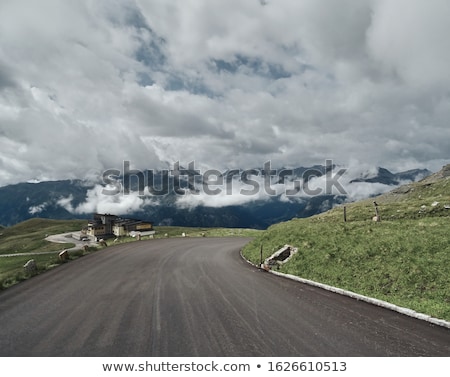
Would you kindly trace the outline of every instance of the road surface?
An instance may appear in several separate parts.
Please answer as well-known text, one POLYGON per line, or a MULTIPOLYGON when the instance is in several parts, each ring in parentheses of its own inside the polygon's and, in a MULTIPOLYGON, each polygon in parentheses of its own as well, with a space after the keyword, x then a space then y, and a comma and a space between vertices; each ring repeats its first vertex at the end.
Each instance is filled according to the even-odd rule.
POLYGON ((69 251, 74 250, 78 250, 82 248, 86 245, 91 246, 98 246, 98 243, 90 240, 84 241, 82 241, 72 236, 73 234, 77 234, 77 237, 79 232, 71 232, 67 233, 53 235, 50 235, 45 238, 46 241, 63 244, 64 243, 71 243, 75 245, 74 247, 66 249, 69 251))
POLYGON ((272 275, 252 267, 240 258, 239 249, 249 240, 233 238, 181 238, 175 239, 140 241, 111 247, 69 263, 15 286, 0 293, 0 356, 450 356, 450 330, 407 317, 391 311, 272 275))

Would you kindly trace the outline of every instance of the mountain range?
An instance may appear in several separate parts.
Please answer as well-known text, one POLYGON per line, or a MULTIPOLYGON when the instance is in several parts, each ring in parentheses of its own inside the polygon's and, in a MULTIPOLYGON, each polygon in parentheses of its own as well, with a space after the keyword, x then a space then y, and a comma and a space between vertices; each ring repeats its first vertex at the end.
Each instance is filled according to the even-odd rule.
MULTIPOLYGON (((111 213, 151 221, 156 225, 169 225, 203 227, 235 227, 264 229, 273 224, 297 217, 308 217, 328 210, 337 204, 377 195, 403 183, 413 182, 432 174, 424 168, 395 173, 383 168, 378 168, 371 172, 365 171, 361 173, 344 175, 342 182, 345 192, 326 192, 308 196, 303 193, 290 197, 285 195, 286 190, 278 190, 274 195, 263 195, 259 192, 252 196, 242 196, 233 191, 233 195, 212 196, 198 190, 204 183, 204 177, 195 176, 192 180, 194 173, 185 169, 186 176, 178 181, 164 171, 160 174, 149 171, 145 172, 146 183, 152 181, 152 188, 166 189, 166 195, 155 195, 150 187, 146 195, 140 195, 139 190, 143 184, 134 177, 115 177, 117 182, 129 182, 128 189, 130 195, 124 195, 123 191, 115 196, 104 195, 106 185, 100 181, 68 180, 49 181, 34 183, 21 183, 0 187, 0 225, 9 226, 34 217, 58 219, 91 218, 93 213, 100 212, 111 213)), ((285 169, 289 174, 272 177, 270 183, 275 189, 296 181, 304 184, 309 183, 318 187, 325 182, 325 176, 337 167, 318 165, 308 168, 285 169)), ((238 188, 255 188, 256 184, 262 182, 265 173, 260 169, 250 170, 259 180, 250 181, 249 175, 221 173, 214 179, 230 183, 238 188)), ((258 186, 261 192, 263 186, 258 186)))

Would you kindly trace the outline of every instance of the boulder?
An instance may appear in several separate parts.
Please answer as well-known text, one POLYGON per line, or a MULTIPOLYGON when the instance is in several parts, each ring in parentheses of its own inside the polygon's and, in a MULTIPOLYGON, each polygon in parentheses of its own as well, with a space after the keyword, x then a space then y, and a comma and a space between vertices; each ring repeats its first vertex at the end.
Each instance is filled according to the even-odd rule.
POLYGON ((23 267, 27 273, 32 273, 30 274, 37 272, 37 265, 34 259, 31 259, 25 263, 23 267))
POLYGON ((62 250, 64 251, 61 251, 58 255, 60 261, 67 261, 69 259, 69 255, 67 250, 62 250))

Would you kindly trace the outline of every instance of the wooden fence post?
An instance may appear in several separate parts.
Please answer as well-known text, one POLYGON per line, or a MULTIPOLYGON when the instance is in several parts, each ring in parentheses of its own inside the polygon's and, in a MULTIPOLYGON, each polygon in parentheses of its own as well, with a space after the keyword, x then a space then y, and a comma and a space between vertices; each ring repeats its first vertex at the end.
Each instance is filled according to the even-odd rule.
POLYGON ((381 217, 380 217, 378 208, 378 204, 374 201, 373 203, 375 207, 375 217, 373 219, 374 221, 379 222, 381 221, 381 217))

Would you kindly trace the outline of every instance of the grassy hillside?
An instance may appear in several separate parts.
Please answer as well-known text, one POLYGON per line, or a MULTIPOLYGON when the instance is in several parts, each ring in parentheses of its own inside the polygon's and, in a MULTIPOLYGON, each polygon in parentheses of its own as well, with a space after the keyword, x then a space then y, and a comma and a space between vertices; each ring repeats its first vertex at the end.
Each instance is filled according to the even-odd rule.
MULTIPOLYGON (((375 215, 373 201, 375 200, 378 205, 379 211, 383 220, 414 219, 421 219, 429 217, 444 217, 448 218, 450 215, 450 209, 446 208, 450 203, 450 165, 447 165, 440 171, 420 181, 399 187, 390 192, 377 197, 346 205, 348 221, 357 221, 368 220, 375 215)), ((343 206, 341 206, 319 216, 324 219, 340 221, 343 217, 343 206)))
POLYGON ((23 266, 28 260, 33 259, 35 260, 38 267, 37 273, 43 272, 56 266, 61 263, 56 254, 46 254, 42 255, 25 256, 5 257, 0 258, 0 290, 7 288, 10 286, 27 279, 32 276, 24 272, 23 266))
POLYGON ((46 235, 62 233, 73 231, 78 231, 86 224, 86 220, 55 220, 35 218, 1 230, 0 243, 0 254, 7 254, 33 252, 40 252, 55 251, 74 246, 72 244, 57 244, 45 241, 46 235))
MULTIPOLYGON (((62 249, 72 247, 72 243, 62 244, 51 243, 43 239, 48 235, 80 230, 86 222, 85 220, 60 220, 38 219, 31 219, 11 227, 1 229, 0 234, 0 254, 31 253, 43 253, 53 251, 61 251, 62 249)), ((0 290, 6 288, 23 280, 27 279, 31 276, 24 272, 23 266, 28 260, 33 259, 36 261, 38 268, 38 273, 54 267, 61 263, 58 259, 57 254, 44 254, 40 255, 31 255, 8 257, 0 257, 0 290)), ((78 254, 72 254, 71 258, 76 258, 78 254)))
POLYGON ((375 198, 383 221, 378 223, 371 220, 374 215, 373 199, 347 205, 347 222, 343 222, 343 207, 338 207, 326 213, 306 219, 297 219, 272 226, 244 248, 244 256, 258 264, 260 247, 262 244, 265 258, 285 244, 290 244, 299 248, 299 252, 287 263, 280 267, 280 271, 381 299, 444 319, 450 320, 450 239, 448 232, 450 221, 450 209, 445 209, 450 203, 450 166, 446 166, 442 171, 422 181, 398 188, 391 192, 375 198))

